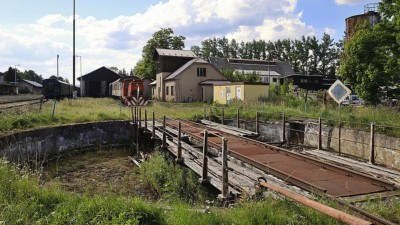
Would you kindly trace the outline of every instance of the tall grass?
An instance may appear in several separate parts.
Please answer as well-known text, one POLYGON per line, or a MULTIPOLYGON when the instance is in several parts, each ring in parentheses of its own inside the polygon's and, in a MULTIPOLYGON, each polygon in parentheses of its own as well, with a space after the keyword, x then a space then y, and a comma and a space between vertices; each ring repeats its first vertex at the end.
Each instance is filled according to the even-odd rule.
POLYGON ((42 110, 39 110, 39 105, 32 105, 3 110, 0 116, 0 134, 16 129, 21 130, 37 127, 59 125, 73 123, 80 123, 94 121, 113 120, 126 119, 130 118, 130 109, 127 107, 121 107, 118 101, 111 99, 80 98, 75 100, 70 99, 66 99, 56 102, 53 116, 53 111, 54 101, 48 101, 43 104, 42 110))
POLYGON ((0 189, 0 223, 11 224, 164 224, 162 216, 162 211, 158 208, 145 203, 141 200, 136 198, 124 198, 113 196, 93 196, 79 195, 61 191, 58 187, 43 188, 38 185, 32 174, 25 170, 20 170, 9 164, 4 160, 0 160, 0 179, 1 177, 0 189))
MULTIPOLYGON (((148 170, 142 169, 140 173, 147 173, 147 175, 141 175, 145 182, 156 182, 159 186, 162 197, 155 201, 146 202, 138 198, 113 194, 99 195, 76 194, 62 191, 58 186, 43 187, 39 185, 35 176, 28 171, 11 165, 4 160, 0 160, 0 217, 0 224, 156 224, 201 224, 338 224, 336 221, 307 208, 287 200, 281 201, 270 197, 262 202, 249 201, 237 205, 233 208, 220 208, 212 206, 205 211, 206 207, 201 200, 195 202, 179 201, 171 194, 180 192, 184 176, 177 174, 179 178, 172 178, 177 170, 167 170, 161 171, 168 163, 162 160, 160 156, 156 156, 143 166, 147 169, 156 162, 161 163, 148 170), (148 181, 152 174, 157 177, 154 171, 159 174, 163 174, 172 180, 160 183, 159 181, 148 181), (160 201, 159 200, 172 198, 172 201, 160 201), (172 183, 178 179, 177 185, 172 183)), ((187 187, 187 192, 194 187, 187 187)))
POLYGON ((165 159, 161 152, 158 151, 150 157, 150 159, 142 164, 139 170, 139 176, 143 185, 143 189, 148 191, 156 199, 167 199, 170 201, 182 201, 189 204, 194 204, 197 202, 204 202, 208 199, 212 199, 216 198, 216 194, 213 197, 212 193, 208 193, 207 189, 198 184, 198 178, 195 173, 187 168, 174 163, 170 160, 165 159))

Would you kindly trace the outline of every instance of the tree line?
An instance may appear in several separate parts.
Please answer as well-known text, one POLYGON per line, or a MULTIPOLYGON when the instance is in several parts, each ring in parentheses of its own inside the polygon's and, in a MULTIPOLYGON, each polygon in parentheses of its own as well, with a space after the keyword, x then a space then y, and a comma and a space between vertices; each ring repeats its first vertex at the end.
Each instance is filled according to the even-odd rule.
MULTIPOLYGON (((212 57, 269 60, 287 61, 293 68, 296 73, 303 74, 322 75, 327 78, 336 78, 336 69, 339 64, 339 55, 343 45, 341 41, 335 42, 329 34, 325 33, 319 41, 315 36, 309 37, 303 36, 299 39, 294 40, 288 39, 279 40, 275 41, 255 40, 248 42, 243 41, 239 42, 234 39, 230 40, 224 37, 220 38, 215 37, 207 39, 201 42, 201 46, 191 46, 191 50, 197 55, 205 59, 212 57)), ((181 50, 185 47, 185 36, 175 36, 172 28, 164 28, 154 33, 143 48, 142 54, 142 58, 136 65, 133 72, 138 76, 154 79, 156 72, 156 66, 153 59, 154 49, 159 48, 181 50)))
POLYGON ((4 81, 9 82, 15 82, 15 79, 17 79, 17 82, 21 80, 29 80, 34 81, 38 83, 42 83, 43 79, 42 75, 37 74, 35 71, 31 70, 20 71, 20 70, 10 67, 9 68, 9 69, 3 73, 4 75, 4 81))
POLYGON ((292 40, 288 39, 279 40, 275 41, 255 40, 248 42, 241 41, 239 44, 235 39, 229 40, 226 37, 220 38, 215 37, 207 39, 201 42, 201 46, 192 46, 191 50, 206 59, 209 57, 232 58, 263 60, 276 60, 288 62, 293 68, 296 73, 303 74, 322 75, 327 78, 336 78, 336 69, 339 63, 339 54, 343 45, 341 41, 336 42, 325 32, 320 41, 315 36, 309 37, 303 36, 299 39, 292 40))

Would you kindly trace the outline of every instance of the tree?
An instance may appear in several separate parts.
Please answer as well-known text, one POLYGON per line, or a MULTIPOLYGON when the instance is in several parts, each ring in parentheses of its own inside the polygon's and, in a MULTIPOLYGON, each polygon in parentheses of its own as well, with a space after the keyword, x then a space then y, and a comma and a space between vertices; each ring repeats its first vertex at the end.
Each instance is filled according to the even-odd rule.
POLYGON ((17 69, 15 71, 15 68, 9 67, 9 69, 5 72, 4 73, 4 81, 11 82, 15 82, 15 78, 17 82, 22 79, 20 77, 21 72, 17 69))
POLYGON ((64 79, 63 77, 58 76, 58 77, 54 75, 52 75, 48 78, 50 79, 54 79, 64 82, 69 83, 69 80, 68 79, 64 79))
POLYGON ((146 77, 151 79, 155 79, 156 73, 156 64, 153 59, 153 55, 156 48, 169 49, 176 49, 180 50, 184 48, 184 42, 186 38, 183 36, 174 36, 174 31, 170 28, 162 28, 153 34, 151 39, 148 40, 146 45, 143 47, 142 54, 142 59, 138 61, 134 69, 136 75, 142 77, 146 77))
POLYGON ((222 71, 221 71, 225 77, 227 77, 228 80, 232 82, 261 82, 261 80, 260 75, 256 72, 254 71, 250 73, 246 73, 243 71, 236 71, 228 69, 222 69, 222 71))
POLYGON ((221 38, 212 37, 201 42, 201 47, 192 45, 191 50, 197 55, 202 55, 205 60, 211 56, 215 57, 265 60, 276 60, 287 61, 293 68, 296 73, 303 74, 318 74, 328 78, 336 78, 336 71, 339 61, 339 53, 341 48, 341 42, 335 42, 326 32, 320 41, 315 37, 306 37, 304 36, 297 40, 286 39, 274 41, 255 40, 248 42, 241 41, 240 44, 233 38, 230 42, 225 37, 221 38))
POLYGON ((400 82, 400 63, 398 59, 400 55, 400 1, 383 0, 381 5, 382 17, 382 21, 373 27, 367 22, 358 26, 357 30, 350 40, 344 44, 344 52, 341 59, 339 70, 340 75, 343 79, 351 84, 357 94, 367 102, 373 104, 379 103, 382 98, 397 98, 400 96, 388 96, 391 89, 399 88, 400 82))
POLYGON ((20 78, 22 79, 34 81, 40 83, 42 83, 43 79, 43 77, 42 76, 37 74, 32 70, 26 70, 22 73, 20 73, 20 78))

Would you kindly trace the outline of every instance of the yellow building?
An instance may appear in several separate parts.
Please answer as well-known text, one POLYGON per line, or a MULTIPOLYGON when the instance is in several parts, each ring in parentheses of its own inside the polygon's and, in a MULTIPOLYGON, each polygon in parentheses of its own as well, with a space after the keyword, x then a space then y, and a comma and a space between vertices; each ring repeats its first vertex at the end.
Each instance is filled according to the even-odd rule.
POLYGON ((242 101, 244 102, 257 101, 259 97, 268 95, 269 85, 264 83, 256 83, 238 82, 233 83, 225 84, 214 84, 214 90, 213 92, 214 96, 213 100, 221 104, 230 104, 231 101, 242 101))

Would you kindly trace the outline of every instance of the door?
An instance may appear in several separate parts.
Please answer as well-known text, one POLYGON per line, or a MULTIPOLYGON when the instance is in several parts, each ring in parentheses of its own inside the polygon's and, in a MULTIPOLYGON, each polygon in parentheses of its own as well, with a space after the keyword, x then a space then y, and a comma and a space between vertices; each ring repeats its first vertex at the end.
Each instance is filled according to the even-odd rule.
POLYGON ((239 86, 237 87, 236 88, 236 98, 237 100, 241 100, 242 99, 241 94, 241 87, 239 86))
POLYGON ((226 87, 226 104, 230 104, 231 98, 231 88, 230 87, 226 87))

